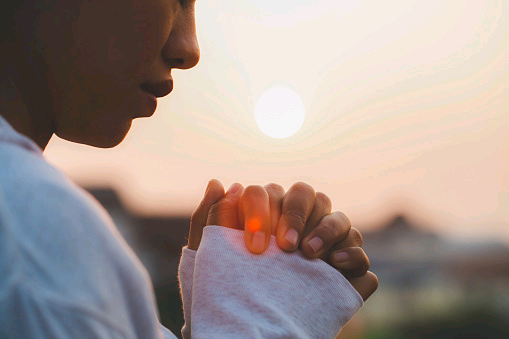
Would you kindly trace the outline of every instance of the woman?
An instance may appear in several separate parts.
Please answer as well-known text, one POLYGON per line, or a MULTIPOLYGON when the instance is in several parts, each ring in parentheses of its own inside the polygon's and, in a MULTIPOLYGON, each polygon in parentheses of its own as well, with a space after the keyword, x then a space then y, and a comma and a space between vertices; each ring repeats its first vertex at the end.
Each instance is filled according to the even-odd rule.
MULTIPOLYGON (((13 0, 2 5, 1 18, 0 144, 0 338, 175 338, 172 334, 158 323, 152 287, 147 273, 121 238, 108 215, 92 198, 44 160, 41 154, 53 134, 70 141, 106 148, 115 146, 123 140, 134 118, 151 116, 156 110, 157 98, 169 94, 173 86, 170 70, 192 68, 200 60, 194 18, 194 2, 183 0, 140 0, 126 1, 13 0)), ((320 338, 333 337, 377 287, 376 276, 367 271, 369 262, 361 248, 361 237, 341 212, 331 213, 329 198, 298 182, 286 193, 277 185, 243 187, 236 183, 225 193, 221 183, 212 179, 202 202, 193 215, 189 243, 184 249, 179 272, 186 323, 182 333, 185 338, 313 337, 320 338), (288 253, 281 250, 294 251, 298 246, 307 257, 327 260, 307 260, 298 252, 288 253), (333 267, 340 269, 348 279, 336 271, 333 267)))

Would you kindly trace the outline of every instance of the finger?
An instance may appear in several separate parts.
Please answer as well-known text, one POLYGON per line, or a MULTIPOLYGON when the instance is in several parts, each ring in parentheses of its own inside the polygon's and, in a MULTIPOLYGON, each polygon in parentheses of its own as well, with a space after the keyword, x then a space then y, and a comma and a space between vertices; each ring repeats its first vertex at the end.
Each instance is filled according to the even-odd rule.
POLYGON ((238 229, 242 229, 240 226, 238 214, 238 204, 242 193, 244 189, 242 185, 238 183, 233 183, 226 193, 223 198, 222 198, 210 207, 207 220, 206 225, 215 225, 222 226, 228 228, 238 229))
POLYGON ((218 201, 225 195, 224 188, 221 182, 216 179, 212 179, 209 183, 206 190, 204 197, 198 207, 193 213, 191 217, 190 230, 190 234, 188 244, 188 248, 194 250, 198 249, 202 234, 204 228, 206 224, 210 207, 218 201))
POLYGON ((283 198, 285 194, 285 191, 283 187, 274 183, 271 183, 264 186, 265 189, 269 197, 269 201, 271 220, 271 234, 275 235, 278 222, 281 215, 281 210, 282 206, 283 198))
POLYGON ((322 218, 317 227, 308 234, 302 242, 301 247, 304 254, 311 258, 326 258, 330 249, 334 244, 339 243, 348 236, 351 228, 351 223, 344 213, 340 212, 335 212, 322 218))
POLYGON ((239 215, 244 222, 245 236, 245 241, 248 248, 252 253, 258 254, 264 252, 268 245, 270 237, 271 227, 269 200, 269 196, 264 188, 256 185, 246 187, 241 196, 239 202, 239 215))
POLYGON ((376 275, 369 271, 366 274, 360 277, 353 278, 347 279, 351 284, 361 296, 365 302, 375 291, 378 287, 378 279, 376 275))
POLYGON ((328 262, 334 267, 340 270, 343 275, 348 278, 355 277, 359 277, 365 275, 369 269, 370 265, 369 259, 361 247, 349 247, 336 251, 332 252, 329 258, 328 262))
POLYGON ((362 235, 358 229, 351 227, 346 238, 341 241, 340 241, 333 245, 331 251, 334 251, 340 249, 351 247, 361 247, 363 243, 363 240, 362 235))
POLYGON ((311 231, 317 227, 322 218, 330 214, 332 209, 332 204, 331 200, 328 196, 321 192, 317 192, 316 194, 314 206, 310 216, 309 217, 302 237, 306 237, 311 231))
POLYGON ((299 241, 304 231, 305 226, 314 206, 315 198, 316 195, 314 190, 310 185, 300 182, 293 185, 284 196, 282 206, 282 214, 279 220, 276 231, 276 238, 279 246, 286 251, 294 251, 298 246, 299 241))
POLYGON ((332 207, 332 203, 329 197, 323 193, 317 192, 316 194, 315 203, 311 214, 308 220, 303 234, 304 239, 305 240, 301 242, 300 247, 304 254, 308 257, 312 258, 317 257, 315 250, 319 250, 322 246, 324 242, 319 236, 318 238, 314 232, 312 237, 307 237, 319 224, 322 219, 330 214, 332 207), (308 244, 311 239, 313 239, 312 244, 308 244))

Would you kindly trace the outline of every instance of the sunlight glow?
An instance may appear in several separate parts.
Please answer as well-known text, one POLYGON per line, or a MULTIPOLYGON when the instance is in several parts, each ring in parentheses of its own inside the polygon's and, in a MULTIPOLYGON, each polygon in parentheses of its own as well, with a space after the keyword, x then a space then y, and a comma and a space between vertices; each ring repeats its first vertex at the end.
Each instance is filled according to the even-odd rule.
POLYGON ((254 111, 256 123, 262 132, 270 137, 280 139, 286 138, 295 134, 303 126, 305 115, 305 109, 302 101, 300 97, 294 90, 287 86, 283 85, 274 85, 265 91, 259 98, 254 111))
POLYGON ((255 218, 251 219, 250 219, 247 224, 247 229, 253 234, 262 229, 262 225, 260 220, 255 218))

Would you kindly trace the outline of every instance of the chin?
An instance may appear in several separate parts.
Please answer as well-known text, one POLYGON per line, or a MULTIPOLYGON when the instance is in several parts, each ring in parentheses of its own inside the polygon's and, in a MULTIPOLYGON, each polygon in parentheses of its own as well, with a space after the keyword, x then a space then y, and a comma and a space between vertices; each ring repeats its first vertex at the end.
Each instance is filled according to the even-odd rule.
POLYGON ((79 132, 81 133, 76 133, 76 131, 58 132, 55 133, 57 136, 68 141, 87 145, 99 148, 112 148, 120 144, 125 138, 131 127, 132 120, 121 125, 117 125, 116 128, 107 127, 91 128, 79 132))

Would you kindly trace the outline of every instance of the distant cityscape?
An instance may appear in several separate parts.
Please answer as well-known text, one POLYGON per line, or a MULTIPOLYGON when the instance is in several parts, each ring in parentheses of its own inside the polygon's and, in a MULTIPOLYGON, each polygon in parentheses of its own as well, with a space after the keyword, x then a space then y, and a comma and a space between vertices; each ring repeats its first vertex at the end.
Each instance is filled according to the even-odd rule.
MULTIPOLYGON (((427 319, 437 319, 453 316, 459 310, 469 308, 486 308, 509 319, 509 247, 501 243, 477 243, 463 244, 447 241, 435 234, 411 224, 404 215, 396 215, 389 223, 373 227, 374 231, 363 233, 364 242, 362 246, 370 258, 371 270, 379 277, 379 288, 337 338, 371 338, 366 330, 374 327, 378 331, 400 327, 427 319)), ((84 188, 100 202, 109 213, 122 235, 148 270, 154 285, 162 323, 175 333, 180 333, 183 322, 177 276, 178 264, 182 247, 187 244, 190 218, 154 217, 149 218, 136 216, 124 207, 115 191, 108 188, 84 188)), ((509 325, 504 329, 509 334, 509 325)))

